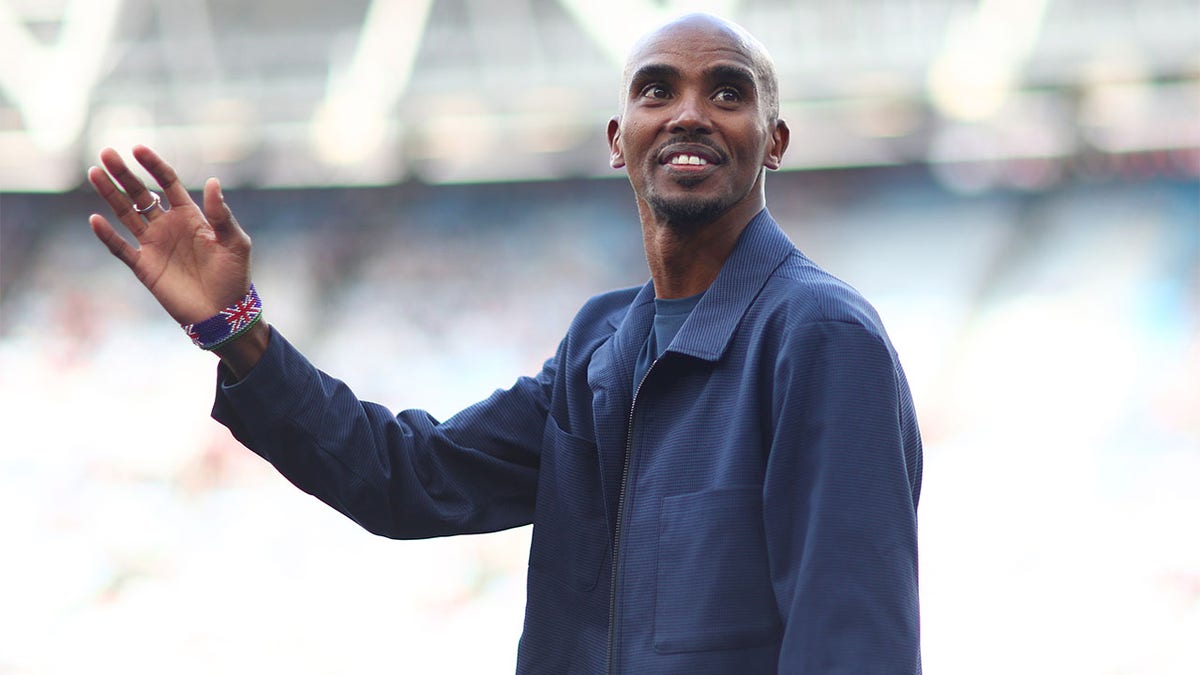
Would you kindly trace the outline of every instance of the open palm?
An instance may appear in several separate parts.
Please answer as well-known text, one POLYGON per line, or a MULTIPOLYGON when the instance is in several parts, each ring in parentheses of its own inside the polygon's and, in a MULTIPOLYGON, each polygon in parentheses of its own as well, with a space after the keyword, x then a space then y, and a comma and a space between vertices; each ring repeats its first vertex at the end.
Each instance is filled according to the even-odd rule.
POLYGON ((126 264, 173 318, 181 324, 195 323, 214 315, 246 294, 250 285, 250 239, 237 223, 225 202, 217 179, 209 179, 204 186, 203 208, 194 201, 180 182, 174 169, 147 146, 135 146, 133 156, 154 178, 163 191, 166 204, 156 205, 156 197, 130 169, 115 150, 107 147, 99 154, 103 167, 92 167, 88 173, 89 181, 110 206, 115 216, 136 239, 137 247, 130 245, 104 216, 94 213, 89 220, 92 230, 111 253, 126 264))

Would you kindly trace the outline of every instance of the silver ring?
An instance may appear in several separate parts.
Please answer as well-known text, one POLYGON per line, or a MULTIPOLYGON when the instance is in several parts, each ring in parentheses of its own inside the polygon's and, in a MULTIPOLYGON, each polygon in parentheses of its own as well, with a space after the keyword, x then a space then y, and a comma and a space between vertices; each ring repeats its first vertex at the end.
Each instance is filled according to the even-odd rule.
POLYGON ((143 216, 147 214, 155 208, 161 206, 161 201, 160 197, 157 193, 148 190, 152 197, 152 202, 144 207, 138 207, 136 202, 131 202, 131 207, 138 213, 143 216))

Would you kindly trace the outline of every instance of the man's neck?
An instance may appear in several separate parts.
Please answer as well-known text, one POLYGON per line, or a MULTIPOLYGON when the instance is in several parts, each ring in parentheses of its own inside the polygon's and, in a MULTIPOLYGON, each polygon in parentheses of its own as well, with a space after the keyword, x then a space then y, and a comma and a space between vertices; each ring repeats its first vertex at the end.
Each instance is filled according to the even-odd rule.
POLYGON ((716 278, 747 224, 762 207, 758 206, 752 213, 742 213, 747 209, 734 209, 709 223, 680 227, 658 221, 644 213, 642 220, 643 237, 646 257, 654 284, 656 297, 664 299, 683 298, 703 293, 716 278))

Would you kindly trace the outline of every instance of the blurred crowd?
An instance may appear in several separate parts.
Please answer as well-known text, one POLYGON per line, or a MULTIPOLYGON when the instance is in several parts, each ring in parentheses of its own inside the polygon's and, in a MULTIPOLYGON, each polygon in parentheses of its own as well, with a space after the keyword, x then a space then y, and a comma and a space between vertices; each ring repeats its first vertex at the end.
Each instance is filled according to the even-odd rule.
MULTIPOLYGON (((921 505, 923 626, 926 673, 1192 673, 1200 669, 1200 541, 1194 535, 1200 492, 1200 201, 1194 181, 1076 181, 1050 191, 1016 189, 975 195, 952 194, 919 168, 773 174, 767 183, 771 212, 806 254, 863 291, 879 308, 909 374, 926 444, 926 480, 921 505)), ((101 208, 100 199, 79 191, 68 195, 0 195, 0 548, 0 674, 92 672, 511 672, 521 625, 527 531, 425 542, 381 541, 290 486, 208 418, 216 360, 198 351, 86 229, 86 214, 101 208)), ((620 179, 545 183, 312 190, 230 191, 227 198, 254 241, 254 271, 268 320, 322 368, 348 382, 362 398, 445 417, 540 367, 587 296, 647 279, 632 193, 620 179)))

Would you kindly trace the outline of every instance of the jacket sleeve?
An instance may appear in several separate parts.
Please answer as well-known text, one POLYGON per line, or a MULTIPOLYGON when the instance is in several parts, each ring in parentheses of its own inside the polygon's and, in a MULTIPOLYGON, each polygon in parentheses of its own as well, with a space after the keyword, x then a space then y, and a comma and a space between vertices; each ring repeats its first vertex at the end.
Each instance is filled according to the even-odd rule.
POLYGON ((764 517, 772 582, 785 626, 779 672, 865 675, 920 672, 916 507, 921 483, 921 444, 907 384, 893 351, 884 340, 855 323, 825 322, 802 326, 786 336, 777 364, 773 410, 774 430, 764 489, 764 517))
POLYGON ((359 400, 344 383, 318 370, 273 328, 267 351, 246 378, 228 385, 229 373, 220 366, 212 417, 229 428, 238 440, 271 463, 296 486, 328 504, 373 533, 394 538, 413 538, 492 531, 531 523, 549 387, 556 366, 552 358, 537 377, 519 379, 511 389, 499 391, 441 424, 424 411, 408 410, 395 415, 382 406, 359 400))

